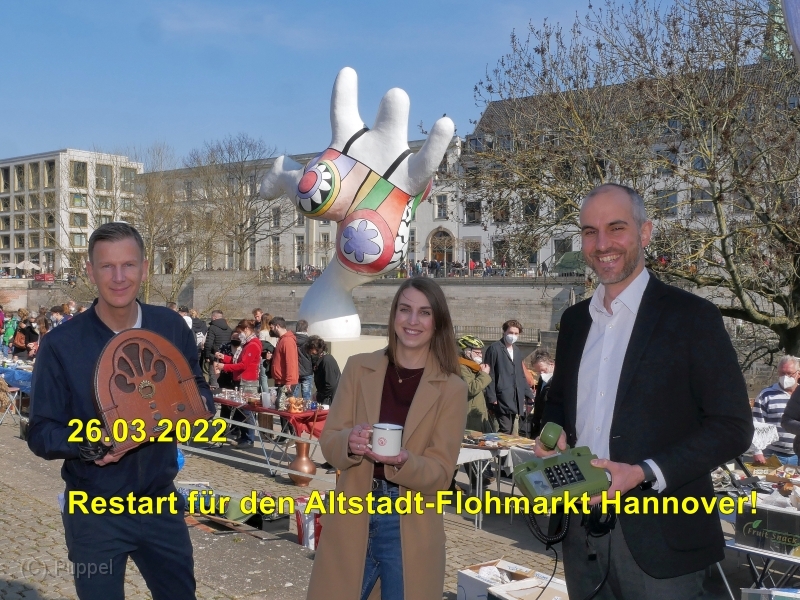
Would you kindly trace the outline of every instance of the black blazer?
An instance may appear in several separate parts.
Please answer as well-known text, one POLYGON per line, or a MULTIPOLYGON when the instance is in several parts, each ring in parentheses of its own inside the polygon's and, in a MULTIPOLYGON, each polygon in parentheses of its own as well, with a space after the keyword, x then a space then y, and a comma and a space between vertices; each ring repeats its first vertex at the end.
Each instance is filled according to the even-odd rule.
MULTIPOLYGON (((610 435, 610 460, 630 464, 652 458, 663 473, 668 488, 660 493, 632 489, 622 500, 630 496, 675 496, 679 503, 686 497, 714 497, 710 471, 748 450, 754 431, 746 386, 736 355, 718 309, 711 302, 661 282, 651 272, 634 325, 621 370, 610 435)), ((618 523, 634 558, 643 571, 656 578, 675 577, 702 569, 724 558, 724 543, 718 513, 707 514, 701 510, 694 514, 620 515, 618 523)), ((592 322, 589 313, 589 299, 567 309, 562 316, 556 354, 556 365, 543 422, 555 421, 564 427, 570 445, 575 446, 578 375, 582 354, 592 322)))
POLYGON ((506 349, 504 342, 501 340, 492 344, 485 350, 483 362, 490 367, 491 384, 484 391, 488 408, 500 414, 509 415, 518 415, 524 413, 524 398, 533 398, 533 392, 525 378, 522 363, 522 351, 515 345, 513 362, 506 349))

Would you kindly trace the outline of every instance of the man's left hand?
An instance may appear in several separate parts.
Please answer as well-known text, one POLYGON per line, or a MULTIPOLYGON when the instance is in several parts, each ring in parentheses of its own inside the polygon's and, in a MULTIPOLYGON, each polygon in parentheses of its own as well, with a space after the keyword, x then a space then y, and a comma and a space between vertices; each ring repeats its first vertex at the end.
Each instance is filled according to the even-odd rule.
MULTIPOLYGON (((645 475, 641 467, 624 463, 614 462, 607 459, 595 459, 591 461, 592 466, 607 470, 611 475, 611 485, 607 492, 607 498, 613 498, 617 492, 623 495, 644 481, 645 475)), ((602 499, 601 495, 591 496, 589 504, 594 505, 599 504, 602 499)))

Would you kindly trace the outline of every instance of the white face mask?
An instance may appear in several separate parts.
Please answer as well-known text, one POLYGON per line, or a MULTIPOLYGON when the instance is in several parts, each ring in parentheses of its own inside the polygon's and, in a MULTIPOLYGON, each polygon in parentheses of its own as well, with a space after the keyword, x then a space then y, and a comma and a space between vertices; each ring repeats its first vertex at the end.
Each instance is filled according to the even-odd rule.
POLYGON ((540 375, 541 379, 545 382, 548 382, 552 377, 552 373, 541 373, 540 375))
POLYGON ((509 344, 515 344, 518 339, 518 335, 510 334, 506 334, 504 337, 506 343, 509 344))
POLYGON ((482 355, 474 353, 469 354, 471 355, 472 360, 478 364, 482 364, 482 355))
POLYGON ((781 388, 787 390, 795 386, 797 382, 794 377, 788 376, 779 376, 778 382, 781 388))

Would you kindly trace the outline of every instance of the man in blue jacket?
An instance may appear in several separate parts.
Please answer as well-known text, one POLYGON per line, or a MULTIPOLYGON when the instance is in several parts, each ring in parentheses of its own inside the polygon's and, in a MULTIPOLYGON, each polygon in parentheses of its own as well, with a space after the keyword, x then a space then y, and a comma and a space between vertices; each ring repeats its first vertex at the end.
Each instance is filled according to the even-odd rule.
POLYGON ((33 376, 30 413, 29 447, 38 456, 48 460, 63 459, 62 473, 68 498, 83 493, 88 499, 88 511, 66 505, 62 512, 66 542, 74 569, 75 589, 82 600, 111 600, 124 598, 124 578, 127 559, 130 555, 142 574, 155 600, 195 599, 192 546, 183 517, 184 504, 173 483, 178 470, 175 441, 146 443, 122 455, 97 457, 86 443, 69 440, 85 438, 85 429, 77 432, 76 419, 84 425, 97 417, 93 401, 94 367, 105 345, 117 332, 134 327, 155 331, 172 342, 185 355, 209 409, 214 410, 213 398, 199 368, 195 337, 178 314, 166 308, 140 304, 135 298, 147 272, 143 241, 137 230, 126 223, 109 223, 96 229, 89 240, 87 271, 99 294, 92 307, 42 337, 33 376), (149 499, 163 510, 147 514, 126 502, 130 495, 138 500, 134 506, 141 506, 139 499, 149 499), (125 510, 118 514, 99 508, 114 498, 125 499, 125 510), (167 497, 173 502, 155 503, 167 497))

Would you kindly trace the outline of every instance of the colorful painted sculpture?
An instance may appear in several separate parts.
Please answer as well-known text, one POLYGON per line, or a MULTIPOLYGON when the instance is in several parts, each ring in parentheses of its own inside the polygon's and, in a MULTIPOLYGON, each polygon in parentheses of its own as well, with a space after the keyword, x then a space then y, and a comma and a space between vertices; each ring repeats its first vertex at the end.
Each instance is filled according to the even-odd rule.
POLYGON ((399 88, 390 89, 382 99, 373 129, 367 128, 359 115, 357 100, 357 74, 352 68, 340 70, 334 85, 331 103, 332 142, 328 148, 304 167, 285 156, 279 157, 262 181, 261 196, 272 199, 284 193, 294 202, 299 212, 310 218, 337 221, 336 257, 305 295, 300 307, 299 318, 309 321, 309 331, 326 339, 359 338, 361 326, 352 298, 353 288, 396 268, 406 260, 411 220, 418 205, 430 192, 431 178, 441 161, 454 133, 454 124, 447 116, 436 121, 424 145, 413 155, 407 144, 408 117, 410 102, 407 94, 399 88))

